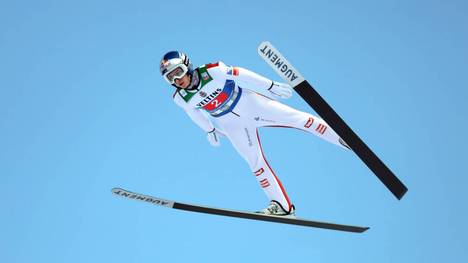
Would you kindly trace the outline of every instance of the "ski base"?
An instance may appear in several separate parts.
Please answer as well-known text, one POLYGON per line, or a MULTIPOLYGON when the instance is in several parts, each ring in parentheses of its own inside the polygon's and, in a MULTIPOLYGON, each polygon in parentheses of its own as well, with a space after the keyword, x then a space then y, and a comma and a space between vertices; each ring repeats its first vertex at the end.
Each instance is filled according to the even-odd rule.
POLYGON ((256 213, 209 207, 184 203, 176 202, 151 196, 141 194, 122 189, 123 188, 113 188, 112 191, 116 195, 127 198, 145 202, 152 204, 166 207, 176 209, 194 212, 210 214, 224 216, 240 218, 279 223, 326 229, 357 233, 362 233, 369 229, 369 227, 364 227, 316 221, 292 217, 278 216, 267 215, 256 213))

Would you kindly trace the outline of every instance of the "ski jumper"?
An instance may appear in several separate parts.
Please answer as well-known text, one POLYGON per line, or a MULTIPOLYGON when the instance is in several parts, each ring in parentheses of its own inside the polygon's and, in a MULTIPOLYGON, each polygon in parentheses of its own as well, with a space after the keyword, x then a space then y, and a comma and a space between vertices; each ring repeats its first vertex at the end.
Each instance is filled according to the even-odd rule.
POLYGON ((206 132, 214 131, 215 127, 207 114, 211 115, 216 121, 217 127, 231 142, 237 151, 247 162, 252 172, 269 199, 277 201, 286 211, 290 211, 292 204, 282 184, 266 160, 262 149, 258 132, 258 127, 279 127, 294 128, 314 134, 325 140, 342 147, 348 148, 335 132, 321 119, 308 113, 299 111, 270 98, 255 92, 249 89, 261 89, 268 90, 273 85, 272 81, 244 68, 227 66, 221 62, 207 64, 196 68, 193 77, 199 77, 199 85, 190 89, 178 89, 173 96, 176 104, 183 108, 193 121, 206 132))

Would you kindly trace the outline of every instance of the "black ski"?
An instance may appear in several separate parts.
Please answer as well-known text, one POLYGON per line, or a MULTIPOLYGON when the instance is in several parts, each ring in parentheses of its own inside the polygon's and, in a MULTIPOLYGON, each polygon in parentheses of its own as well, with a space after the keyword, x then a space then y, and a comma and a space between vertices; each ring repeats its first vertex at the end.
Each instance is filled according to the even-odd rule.
POLYGON ((261 43, 257 50, 259 54, 282 78, 289 82, 296 92, 318 113, 358 156, 373 172, 394 195, 397 199, 401 199, 407 191, 407 188, 395 175, 373 152, 320 95, 283 56, 277 49, 272 46, 269 42, 266 41, 261 43))
POLYGON ((170 208, 201 213, 248 219, 273 222, 287 224, 327 229, 357 233, 361 233, 369 229, 369 227, 363 227, 322 222, 290 217, 266 215, 255 213, 208 207, 177 202, 132 192, 119 188, 113 188, 112 192, 117 195, 127 198, 141 201, 170 208))

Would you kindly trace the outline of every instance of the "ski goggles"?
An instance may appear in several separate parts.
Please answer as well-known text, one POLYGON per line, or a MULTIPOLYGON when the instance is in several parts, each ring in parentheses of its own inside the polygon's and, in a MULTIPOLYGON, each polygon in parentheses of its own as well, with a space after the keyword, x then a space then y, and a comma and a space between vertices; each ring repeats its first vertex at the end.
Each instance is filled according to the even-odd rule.
POLYGON ((174 68, 172 70, 168 70, 163 76, 164 78, 168 83, 172 85, 175 84, 175 80, 183 77, 187 74, 188 70, 187 66, 183 64, 179 64, 181 65, 178 65, 174 68))

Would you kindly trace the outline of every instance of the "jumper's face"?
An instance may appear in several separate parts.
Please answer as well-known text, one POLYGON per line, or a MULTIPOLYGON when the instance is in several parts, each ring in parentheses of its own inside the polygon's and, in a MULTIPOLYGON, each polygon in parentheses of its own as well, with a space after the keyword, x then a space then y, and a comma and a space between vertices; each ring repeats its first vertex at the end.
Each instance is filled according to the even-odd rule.
POLYGON ((175 79, 175 85, 183 89, 187 88, 190 84, 190 78, 189 74, 185 74, 182 78, 175 79))

